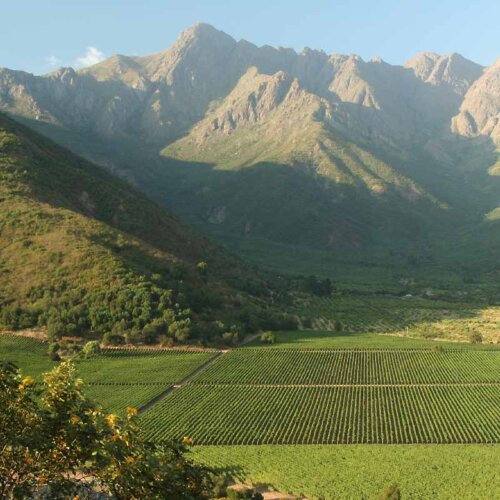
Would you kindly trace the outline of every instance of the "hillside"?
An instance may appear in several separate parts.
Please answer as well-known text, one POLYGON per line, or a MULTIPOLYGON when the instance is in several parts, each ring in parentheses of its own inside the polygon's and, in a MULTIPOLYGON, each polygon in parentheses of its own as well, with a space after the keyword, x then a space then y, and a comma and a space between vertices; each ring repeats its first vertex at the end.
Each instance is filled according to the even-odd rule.
POLYGON ((0 68, 0 107, 53 140, 122 177, 173 213, 242 254, 263 263, 283 261, 283 256, 297 256, 293 269, 304 268, 301 250, 323 253, 318 260, 389 266, 410 261, 433 261, 456 272, 461 266, 477 268, 477 272, 494 273, 498 221, 495 216, 500 198, 498 123, 500 110, 498 98, 498 62, 485 68, 457 54, 423 53, 401 65, 391 65, 378 58, 367 61, 356 55, 330 54, 307 48, 300 52, 237 40, 207 24, 198 24, 184 31, 170 48, 148 56, 115 55, 91 67, 78 70, 63 68, 42 76, 0 68), (485 258, 470 258, 477 251, 485 258))
POLYGON ((97 336, 112 332, 122 340, 152 342, 161 337, 174 342, 217 340, 217 336, 230 328, 243 334, 260 326, 259 321, 269 321, 271 313, 261 310, 258 297, 251 297, 244 289, 266 297, 266 281, 232 255, 181 223, 127 184, 12 120, 0 113, 0 266, 2 277, 0 288, 0 323, 4 328, 13 329, 47 326, 50 336, 72 335, 97 336))

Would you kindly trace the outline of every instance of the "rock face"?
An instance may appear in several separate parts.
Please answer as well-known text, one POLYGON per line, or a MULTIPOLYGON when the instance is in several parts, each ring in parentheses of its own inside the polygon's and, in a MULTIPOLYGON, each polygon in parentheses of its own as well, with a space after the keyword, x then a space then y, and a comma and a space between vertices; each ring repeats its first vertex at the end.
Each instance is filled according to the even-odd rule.
MULTIPOLYGON (((0 69, 0 109, 23 116, 94 134, 106 140, 128 140, 132 138, 158 145, 165 145, 183 135, 204 116, 212 103, 227 96, 250 69, 255 67, 260 74, 273 75, 282 71, 282 80, 296 80, 309 92, 327 100, 338 108, 338 125, 353 137, 360 136, 407 143, 421 137, 423 128, 442 131, 449 128, 451 118, 459 112, 463 97, 481 75, 483 68, 457 54, 442 56, 431 53, 422 54, 402 66, 391 66, 378 58, 365 63, 359 56, 328 55, 321 51, 306 49, 299 53, 289 49, 256 46, 246 41, 238 41, 206 24, 198 24, 182 33, 172 47, 156 54, 144 57, 113 56, 94 66, 79 71, 63 68, 41 77, 6 69, 0 69)), ((466 101, 477 101, 479 92, 483 95, 480 107, 485 105, 488 84, 495 91, 495 65, 486 73, 482 84, 474 87, 466 101)), ((459 120, 469 125, 454 127, 461 132, 476 126, 481 131, 499 103, 490 99, 487 112, 478 112, 479 123, 473 124, 466 118, 459 120)), ((463 113, 471 113, 465 105, 463 113)))
POLYGON ((453 118, 452 125, 452 130, 456 133, 470 137, 482 135, 491 137, 491 139, 500 144, 500 59, 497 59, 495 64, 487 68, 479 79, 477 79, 467 92, 461 105, 459 114, 453 118))
POLYGON ((457 214, 457 221, 469 214, 489 213, 498 203, 499 187, 492 179, 500 135, 500 61, 487 69, 458 55, 421 54, 401 66, 388 64, 378 57, 366 62, 356 55, 329 54, 308 48, 299 53, 287 48, 258 47, 244 40, 238 41, 208 25, 200 23, 183 32, 169 49, 143 58, 117 55, 91 67, 76 71, 66 67, 41 77, 0 68, 0 110, 13 114, 61 144, 123 176, 179 214, 228 235, 261 236, 282 242, 334 246, 346 241, 359 245, 373 237, 410 239, 457 214))

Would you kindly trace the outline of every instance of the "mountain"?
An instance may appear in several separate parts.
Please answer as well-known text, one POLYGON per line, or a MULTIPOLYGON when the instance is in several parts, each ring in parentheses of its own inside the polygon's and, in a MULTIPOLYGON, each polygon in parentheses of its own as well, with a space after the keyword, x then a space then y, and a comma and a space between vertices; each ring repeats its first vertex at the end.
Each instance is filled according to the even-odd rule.
POLYGON ((453 118, 452 127, 455 132, 465 136, 489 136, 495 143, 500 144, 500 57, 495 64, 485 70, 481 77, 477 79, 474 83, 468 90, 461 105, 459 114, 453 118))
POLYGON ((498 172, 498 62, 487 69, 455 53, 447 55, 424 53, 400 66, 388 64, 378 57, 366 62, 356 55, 329 54, 308 48, 299 53, 287 48, 258 47, 246 41, 238 41, 208 25, 200 23, 183 32, 169 49, 144 57, 116 55, 92 67, 76 71, 65 67, 42 77, 5 69, 0 69, 0 108, 61 144, 123 178, 180 217, 242 253, 260 254, 263 262, 268 245, 283 245, 283 252, 299 247, 313 249, 341 259, 355 258, 368 262, 376 255, 400 255, 403 260, 417 253, 439 253, 445 261, 455 248, 480 245, 482 236, 499 230, 491 220, 500 200, 500 178, 498 172))
POLYGON ((111 332, 135 341, 154 341, 160 334, 179 341, 212 341, 232 325, 242 333, 259 326, 260 320, 270 321, 271 315, 261 307, 269 286, 265 278, 235 257, 180 222, 127 184, 0 113, 0 268, 2 275, 0 287, 0 324, 5 328, 24 328, 47 325, 51 336, 91 333, 96 336, 111 332))

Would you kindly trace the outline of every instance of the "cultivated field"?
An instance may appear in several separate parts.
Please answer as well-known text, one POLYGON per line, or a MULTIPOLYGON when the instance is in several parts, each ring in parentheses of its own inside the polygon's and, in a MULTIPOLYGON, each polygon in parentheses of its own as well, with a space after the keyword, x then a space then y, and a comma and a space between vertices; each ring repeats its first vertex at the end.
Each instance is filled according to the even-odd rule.
POLYGON ((485 343, 500 344, 500 307, 494 306, 426 299, 418 297, 368 296, 335 295, 327 298, 310 298, 298 300, 295 306, 295 313, 301 318, 310 322, 313 329, 324 331, 335 331, 340 324, 343 332, 382 333, 418 338, 459 341, 468 341, 471 333, 476 332, 482 335, 485 343))
MULTIPOLYGON (((285 349, 279 347, 288 334, 278 335, 278 343, 271 347, 245 347, 231 351, 219 358, 185 385, 148 410, 142 417, 146 436, 154 441, 166 441, 188 435, 199 445, 302 444, 354 444, 369 443, 392 444, 427 443, 499 443, 500 436, 500 350, 457 344, 453 350, 425 348, 426 340, 415 349, 401 347, 411 345, 412 341, 390 336, 391 348, 355 349, 315 349, 316 334, 311 332, 293 332, 285 349)), ((323 345, 327 338, 337 338, 335 334, 326 335, 324 331, 318 342, 323 345)))
MULTIPOLYGON (((81 377, 85 381, 84 389, 87 394, 110 412, 121 412, 128 406, 139 408, 167 390, 172 385, 182 380, 214 356, 216 352, 142 349, 128 350, 115 349, 103 351, 99 356, 88 359, 77 360, 75 364, 81 377)), ((57 364, 50 360, 47 354, 47 344, 38 340, 19 336, 0 335, 0 360, 8 360, 14 362, 25 374, 41 379, 42 373, 49 371, 57 364)))
POLYGON ((193 447, 193 457, 198 461, 232 475, 238 480, 259 484, 271 485, 279 491, 305 495, 311 499, 379 499, 387 486, 394 483, 399 485, 403 499, 440 499, 453 500, 462 499, 491 500, 500 498, 500 476, 497 471, 500 455, 499 446, 479 445, 372 445, 313 445, 203 446, 193 447))

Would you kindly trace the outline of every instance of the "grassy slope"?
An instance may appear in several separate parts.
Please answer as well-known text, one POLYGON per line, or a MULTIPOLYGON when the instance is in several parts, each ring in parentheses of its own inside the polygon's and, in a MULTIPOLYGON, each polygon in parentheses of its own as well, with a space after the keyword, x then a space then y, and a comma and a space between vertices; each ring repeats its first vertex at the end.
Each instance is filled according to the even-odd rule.
MULTIPOLYGON (((226 308, 225 296, 237 293, 226 284, 240 278, 253 280, 256 276, 235 257, 184 225, 126 184, 3 115, 0 115, 0 273, 0 300, 7 304, 14 301, 29 311, 45 311, 58 304, 62 296, 74 304, 85 306, 90 296, 114 290, 115 294, 126 293, 140 295, 139 303, 144 307, 144 303, 167 290, 205 289, 222 298, 220 309, 226 308), (194 268, 199 260, 208 262, 209 274, 203 280, 194 268)), ((190 306, 188 297, 183 306, 190 306)))
POLYGON ((431 498, 440 500, 462 498, 475 499, 500 498, 500 481, 496 465, 500 459, 500 445, 391 445, 350 445, 320 446, 314 445, 285 446, 202 446, 193 448, 193 457, 198 461, 233 475, 236 479, 270 485, 279 491, 306 495, 312 498, 338 499, 351 498, 378 498, 388 485, 396 483, 400 486, 403 498, 431 498))

